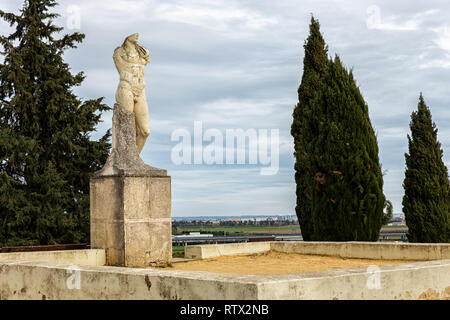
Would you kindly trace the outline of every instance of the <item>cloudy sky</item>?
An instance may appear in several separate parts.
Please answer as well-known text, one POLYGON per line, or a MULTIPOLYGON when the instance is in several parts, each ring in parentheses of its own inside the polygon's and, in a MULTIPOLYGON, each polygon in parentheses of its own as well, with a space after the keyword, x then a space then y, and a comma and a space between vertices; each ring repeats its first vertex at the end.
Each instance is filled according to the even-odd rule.
MULTIPOLYGON (((307 36, 311 13, 320 20, 322 33, 329 47, 329 55, 339 54, 345 65, 351 68, 369 107, 372 123, 377 133, 382 166, 385 171, 384 192, 394 205, 394 212, 401 212, 402 184, 404 173, 404 154, 407 150, 410 114, 417 107, 418 95, 422 91, 438 128, 438 138, 442 144, 445 164, 450 165, 450 4, 445 0, 409 1, 334 1, 306 0, 300 1, 230 0, 198 1, 114 0, 104 1, 82 0, 61 0, 54 10, 62 16, 55 21, 68 32, 80 31, 87 36, 78 49, 67 51, 65 58, 75 72, 84 71, 87 79, 75 92, 83 99, 105 97, 105 102, 112 106, 119 77, 113 63, 112 53, 129 34, 140 32, 140 43, 150 50, 151 62, 146 68, 146 89, 149 106, 151 134, 141 156, 147 164, 167 169, 172 178, 173 216, 265 214, 295 214, 295 195, 293 143, 289 130, 302 72, 303 44, 307 36), (273 175, 261 175, 262 163, 240 165, 174 164, 170 153, 179 142, 170 139, 176 129, 184 129, 194 137, 194 121, 202 121, 203 130, 216 129, 224 135, 227 129, 279 129, 279 171, 273 175)), ((23 0, 0 0, 1 10, 18 12, 23 0)), ((111 125, 112 113, 106 113, 94 137, 98 139, 111 125)), ((0 34, 7 34, 10 30, 5 22, 0 22, 0 34)))

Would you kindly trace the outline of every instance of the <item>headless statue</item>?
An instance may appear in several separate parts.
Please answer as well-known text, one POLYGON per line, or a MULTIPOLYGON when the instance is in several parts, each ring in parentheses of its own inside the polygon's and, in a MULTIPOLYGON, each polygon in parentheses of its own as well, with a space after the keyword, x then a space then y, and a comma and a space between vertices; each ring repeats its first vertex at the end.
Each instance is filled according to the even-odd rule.
POLYGON ((112 148, 104 166, 101 170, 95 172, 93 177, 110 176, 167 176, 167 170, 154 167, 145 164, 139 155, 143 148, 150 133, 149 124, 148 109, 145 91, 144 68, 150 62, 149 51, 145 48, 137 44, 139 34, 135 33, 127 37, 121 46, 115 49, 113 56, 114 62, 120 76, 119 84, 115 96, 116 102, 112 122, 112 148))
POLYGON ((120 81, 115 96, 116 102, 125 109, 135 114, 136 136, 136 143, 140 154, 150 133, 148 112, 148 108, 145 91, 144 68, 150 61, 149 54, 149 50, 137 44, 139 34, 135 33, 127 37, 121 46, 115 49, 113 57, 114 62, 120 76, 120 81))

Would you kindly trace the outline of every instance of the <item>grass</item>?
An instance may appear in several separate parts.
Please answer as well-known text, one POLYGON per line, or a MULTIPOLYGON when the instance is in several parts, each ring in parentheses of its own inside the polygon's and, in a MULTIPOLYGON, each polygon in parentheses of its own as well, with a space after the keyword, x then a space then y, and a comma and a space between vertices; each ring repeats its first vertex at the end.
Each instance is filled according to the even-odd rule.
POLYGON ((407 228, 407 226, 405 225, 394 225, 390 226, 386 225, 381 227, 384 229, 388 229, 395 228, 393 229, 398 228, 407 228))
POLYGON ((184 246, 172 246, 172 257, 175 258, 183 258, 184 256, 184 246))
POLYGON ((247 226, 209 226, 205 227, 195 226, 177 226, 183 233, 195 232, 210 233, 217 235, 244 235, 259 234, 282 233, 299 233, 300 229, 298 225, 276 226, 247 226))
MULTIPOLYGON (((180 231, 185 234, 192 232, 211 233, 215 235, 244 235, 267 234, 280 234, 284 233, 287 234, 300 233, 300 229, 298 225, 274 226, 248 226, 245 225, 241 226, 176 226, 180 231)), ((386 226, 382 226, 383 229, 400 228, 406 228, 406 226, 386 226)))

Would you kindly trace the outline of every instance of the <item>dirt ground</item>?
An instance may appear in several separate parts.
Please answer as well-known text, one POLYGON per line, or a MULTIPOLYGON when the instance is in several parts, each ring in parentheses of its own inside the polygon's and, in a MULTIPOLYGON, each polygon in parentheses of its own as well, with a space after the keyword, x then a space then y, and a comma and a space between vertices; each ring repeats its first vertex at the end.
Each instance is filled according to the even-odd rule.
POLYGON ((372 265, 395 264, 408 263, 417 261, 409 260, 381 260, 345 258, 325 256, 296 254, 297 253, 285 253, 274 251, 268 251, 266 252, 248 255, 241 255, 223 256, 215 258, 172 263, 172 267, 165 268, 165 270, 205 271, 220 273, 257 275, 286 274, 346 268, 354 268, 367 267, 372 265))

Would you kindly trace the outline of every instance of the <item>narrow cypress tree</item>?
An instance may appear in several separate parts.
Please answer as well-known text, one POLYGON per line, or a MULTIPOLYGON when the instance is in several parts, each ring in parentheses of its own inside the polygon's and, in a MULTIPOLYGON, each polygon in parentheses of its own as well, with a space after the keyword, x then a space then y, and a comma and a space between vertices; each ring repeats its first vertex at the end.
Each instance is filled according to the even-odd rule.
POLYGON ((298 103, 294 109, 293 116, 293 122, 291 128, 291 134, 294 139, 294 146, 295 150, 294 155, 296 160, 295 165, 296 194, 297 198, 296 207, 296 213, 300 226, 303 239, 308 241, 313 239, 314 230, 313 226, 311 205, 313 191, 309 182, 314 178, 311 174, 309 156, 307 148, 308 142, 312 137, 312 132, 305 130, 305 122, 309 121, 308 116, 312 107, 311 102, 316 96, 319 88, 321 78, 324 74, 328 59, 327 54, 327 47, 323 38, 320 32, 320 23, 312 16, 309 29, 310 33, 304 45, 305 55, 303 61, 303 73, 301 83, 298 89, 298 103))
POLYGON ((385 198, 382 191, 383 181, 378 155, 378 149, 377 140, 369 118, 368 108, 354 80, 352 72, 348 72, 342 65, 340 60, 338 56, 333 60, 329 60, 326 72, 322 78, 319 92, 313 102, 306 129, 313 134, 307 149, 310 153, 311 169, 315 179, 310 181, 313 189, 312 208, 314 227, 314 240, 333 241, 377 241, 383 220, 383 209, 385 205, 385 198))
POLYGON ((408 228, 408 241, 413 242, 435 243, 444 242, 450 242, 450 201, 448 171, 442 160, 443 151, 437 137, 437 129, 435 124, 432 120, 431 113, 424 100, 422 94, 420 94, 418 110, 412 113, 410 126, 411 134, 408 138, 409 154, 405 154, 406 164, 405 178, 403 185, 405 192, 403 199, 403 210, 408 228))
POLYGON ((55 37, 63 28, 55 26, 52 22, 58 15, 48 10, 56 5, 55 0, 26 0, 19 15, 0 11, 0 16, 16 29, 11 35, 0 37, 4 59, 0 67, 0 245, 45 244, 89 241, 89 179, 92 173, 102 167, 109 152, 109 131, 98 141, 90 141, 90 135, 100 121, 101 112, 110 108, 102 102, 102 98, 82 102, 72 91, 72 87, 80 86, 84 78, 83 73, 71 74, 68 64, 63 61, 63 54, 66 49, 73 48, 84 39, 84 35, 79 33, 55 37))

